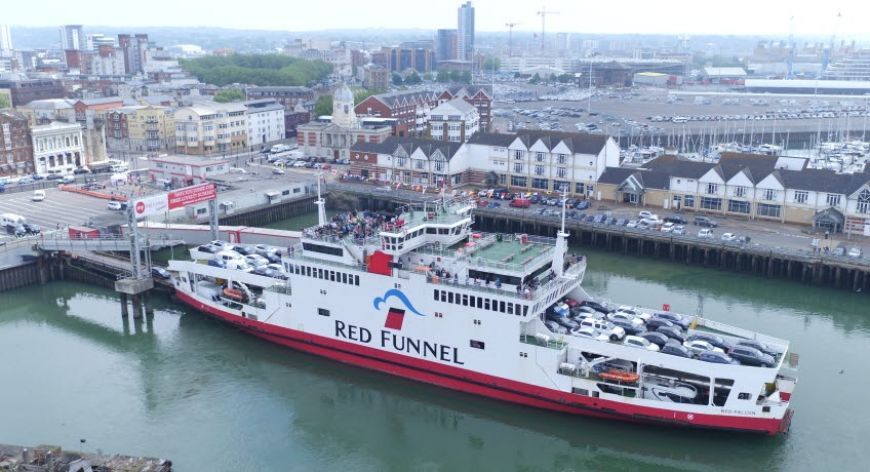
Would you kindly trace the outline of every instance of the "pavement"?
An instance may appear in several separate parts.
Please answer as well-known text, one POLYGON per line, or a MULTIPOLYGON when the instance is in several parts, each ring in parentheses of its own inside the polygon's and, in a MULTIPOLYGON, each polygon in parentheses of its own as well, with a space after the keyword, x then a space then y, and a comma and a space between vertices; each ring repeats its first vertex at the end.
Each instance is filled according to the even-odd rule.
MULTIPOLYGON (((44 231, 71 225, 84 225, 90 218, 100 216, 121 215, 120 212, 108 210, 106 200, 68 192, 63 192, 55 188, 46 188, 46 200, 38 202, 31 201, 32 192, 17 192, 0 194, 0 213, 14 213, 24 216, 29 222, 40 225, 44 231)), ((2 234, 0 240, 7 240, 9 236, 2 234)))

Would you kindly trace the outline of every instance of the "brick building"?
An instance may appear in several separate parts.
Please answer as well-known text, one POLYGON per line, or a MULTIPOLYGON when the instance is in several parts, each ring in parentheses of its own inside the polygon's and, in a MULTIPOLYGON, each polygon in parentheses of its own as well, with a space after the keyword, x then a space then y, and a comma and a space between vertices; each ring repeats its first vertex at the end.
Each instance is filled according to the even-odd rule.
POLYGON ((295 86, 262 86, 245 88, 246 100, 273 100, 284 106, 284 115, 285 137, 291 137, 297 135, 297 126, 310 122, 310 114, 313 110, 316 97, 315 91, 307 87, 295 86))
POLYGON ((64 98, 67 94, 62 84, 59 80, 49 79, 25 79, 21 80, 7 79, 0 79, 0 88, 9 89, 12 100, 12 106, 17 107, 28 103, 35 100, 58 98, 64 98))
POLYGON ((10 110, 1 110, 0 115, 0 176, 32 174, 34 170, 33 163, 33 151, 32 144, 29 134, 29 127, 28 118, 21 113, 10 110))
POLYGON ((438 95, 430 91, 409 91, 376 95, 368 97, 355 106, 355 111, 358 116, 367 116, 385 118, 394 118, 398 120, 392 132, 393 136, 418 136, 426 132, 426 126, 428 114, 431 109, 438 105, 438 95))
POLYGON ((483 131, 488 131, 491 123, 492 97, 492 92, 491 87, 487 86, 464 85, 451 87, 439 94, 438 99, 441 102, 448 101, 457 98, 462 98, 467 102, 476 108, 480 117, 480 129, 483 131))

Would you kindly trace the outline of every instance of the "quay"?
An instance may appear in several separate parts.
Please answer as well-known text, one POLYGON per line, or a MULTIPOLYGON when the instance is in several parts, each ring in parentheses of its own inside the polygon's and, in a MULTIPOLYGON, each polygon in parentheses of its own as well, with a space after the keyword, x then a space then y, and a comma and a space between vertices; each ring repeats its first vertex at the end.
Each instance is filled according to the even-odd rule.
POLYGON ((101 454, 86 453, 66 451, 57 446, 43 445, 35 447, 24 447, 0 444, 0 471, 21 472, 158 472, 172 472, 172 461, 165 459, 119 455, 108 456, 101 454))

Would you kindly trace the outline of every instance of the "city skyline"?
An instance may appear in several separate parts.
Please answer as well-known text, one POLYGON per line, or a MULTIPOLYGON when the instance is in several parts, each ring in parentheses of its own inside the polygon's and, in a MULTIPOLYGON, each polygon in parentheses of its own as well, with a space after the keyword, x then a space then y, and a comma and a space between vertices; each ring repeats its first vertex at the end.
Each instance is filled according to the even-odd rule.
MULTIPOLYGON (((515 32, 540 33, 541 22, 537 12, 543 8, 559 13, 547 16, 547 32, 604 33, 738 35, 787 35, 792 31, 796 37, 815 35, 865 39, 869 36, 861 20, 870 14, 870 5, 838 0, 828 2, 824 12, 810 4, 793 4, 784 9, 781 5, 737 0, 714 12, 693 2, 675 2, 666 10, 649 2, 626 0, 617 14, 605 9, 586 10, 584 5, 564 0, 552 0, 543 4, 504 4, 495 0, 478 0, 471 3, 477 12, 475 30, 486 33, 505 31, 505 22, 518 22, 515 32)), ((455 26, 457 9, 463 2, 441 2, 416 6, 411 16, 397 0, 374 0, 370 2, 349 4, 338 0, 323 0, 298 11, 291 5, 277 8, 264 0, 250 0, 245 9, 234 10, 231 22, 227 20, 226 9, 218 2, 209 2, 209 10, 201 9, 202 2, 171 2, 167 0, 153 0, 150 8, 120 22, 107 0, 88 1, 88 8, 58 0, 47 0, 39 3, 18 5, 3 21, 13 26, 57 26, 74 23, 123 27, 188 27, 203 26, 235 29, 284 30, 294 32, 342 29, 437 29, 455 26), (161 14, 171 10, 171 15, 161 14)))

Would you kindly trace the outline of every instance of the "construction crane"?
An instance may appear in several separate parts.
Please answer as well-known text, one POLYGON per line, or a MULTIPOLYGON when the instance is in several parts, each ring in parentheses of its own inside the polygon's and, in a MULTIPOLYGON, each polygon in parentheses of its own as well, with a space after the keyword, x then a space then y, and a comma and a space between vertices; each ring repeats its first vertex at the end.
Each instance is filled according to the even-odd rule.
POLYGON ((541 18, 541 51, 543 52, 545 49, 545 31, 546 15, 553 15, 558 14, 558 12, 546 10, 546 7, 542 7, 537 13, 541 18))
POLYGON ((508 46, 509 50, 508 57, 512 57, 512 32, 513 28, 519 25, 519 23, 510 23, 510 22, 505 24, 509 31, 508 46))
POLYGON ((786 78, 788 80, 794 79, 794 71, 793 73, 795 55, 796 53, 795 49, 796 47, 794 41, 794 16, 791 16, 789 20, 789 34, 788 45, 789 53, 788 51, 786 78))

